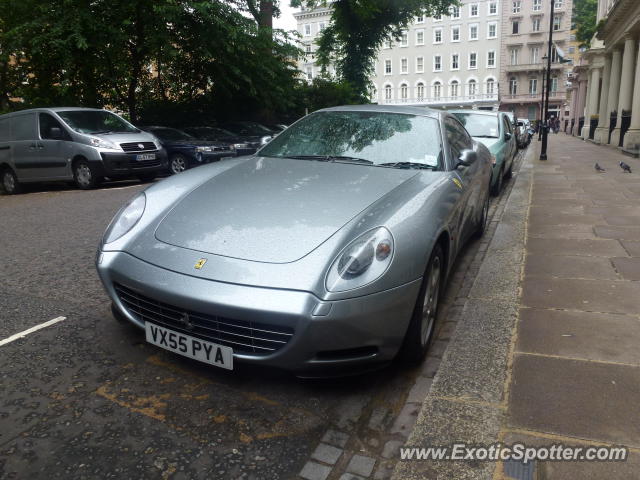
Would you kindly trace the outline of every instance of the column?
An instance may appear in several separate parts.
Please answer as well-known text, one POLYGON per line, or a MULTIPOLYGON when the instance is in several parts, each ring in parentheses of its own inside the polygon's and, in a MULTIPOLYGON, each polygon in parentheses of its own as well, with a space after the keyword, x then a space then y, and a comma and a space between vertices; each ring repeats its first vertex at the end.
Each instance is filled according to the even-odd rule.
POLYGON ((612 61, 612 57, 608 54, 605 58, 605 63, 602 80, 602 85, 600 93, 599 116, 598 124, 594 136, 594 142, 599 144, 603 143, 607 143, 608 139, 609 118, 607 114, 607 108, 612 61))
POLYGON ((612 134, 612 138, 611 143, 616 146, 619 144, 621 131, 620 129, 622 113, 631 109, 632 105, 632 95, 634 79, 634 72, 635 50, 636 42, 629 33, 625 37, 624 51, 622 61, 622 69, 618 107, 617 109, 618 123, 612 134))
POLYGON ((582 107, 580 111, 580 116, 583 117, 584 124, 582 129, 578 131, 577 136, 578 136, 584 139, 584 127, 588 122, 588 118, 589 114, 588 110, 591 88, 592 85, 591 80, 592 71, 588 70, 585 74, 585 84, 586 88, 585 97, 584 96, 582 107))
POLYGON ((640 148, 640 48, 638 48, 638 60, 636 63, 632 101, 632 114, 630 126, 624 138, 624 148, 627 150, 632 150, 637 152, 640 148))
POLYGON ((576 121, 574 127, 573 136, 580 136, 581 132, 579 129, 579 122, 580 118, 584 116, 584 108, 587 90, 587 86, 586 81, 582 80, 579 81, 578 96, 576 112, 576 121))
POLYGON ((605 126, 607 130, 607 137, 602 139, 602 143, 608 143, 608 131, 611 126, 611 114, 613 111, 617 111, 617 107, 619 100, 620 82, 622 63, 622 52, 618 47, 612 51, 612 60, 607 104, 606 113, 606 122, 605 126))
POLYGON ((589 138, 591 116, 598 114, 598 106, 600 75, 601 67, 596 67, 592 69, 589 81, 589 93, 587 111, 585 115, 585 121, 583 129, 582 136, 585 140, 589 138))

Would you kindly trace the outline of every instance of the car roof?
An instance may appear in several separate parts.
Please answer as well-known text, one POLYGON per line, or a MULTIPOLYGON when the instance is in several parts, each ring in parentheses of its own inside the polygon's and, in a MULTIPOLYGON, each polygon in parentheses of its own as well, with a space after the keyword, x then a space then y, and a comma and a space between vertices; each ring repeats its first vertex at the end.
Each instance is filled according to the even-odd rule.
POLYGON ((5 114, 8 116, 18 115, 26 113, 49 112, 74 111, 108 111, 108 110, 96 108, 74 107, 42 107, 38 108, 34 108, 21 110, 5 114))
POLYGON ((319 110, 317 112, 334 111, 362 111, 388 113, 399 113, 406 114, 427 116, 435 118, 439 118, 445 112, 433 109, 427 107, 409 106, 381 105, 367 104, 369 105, 349 105, 332 107, 319 110))
POLYGON ((499 115, 504 113, 505 112, 493 111, 483 110, 461 109, 455 109, 451 110, 446 111, 453 114, 457 113, 474 114, 493 116, 499 115))

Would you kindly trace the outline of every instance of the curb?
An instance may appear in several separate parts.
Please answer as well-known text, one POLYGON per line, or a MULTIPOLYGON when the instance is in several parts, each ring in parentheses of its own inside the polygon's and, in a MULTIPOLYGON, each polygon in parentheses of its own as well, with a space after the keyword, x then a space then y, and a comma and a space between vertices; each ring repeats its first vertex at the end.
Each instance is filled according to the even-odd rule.
MULTIPOLYGON (((526 152, 506 203, 502 217, 490 242, 479 270, 458 320, 456 329, 444 354, 428 395, 424 400, 414 429, 404 446, 422 448, 463 443, 469 445, 490 445, 500 440, 500 432, 506 413, 510 364, 521 292, 520 286, 521 274, 524 262, 525 236, 533 172, 533 161, 540 147, 536 141, 526 152)), ((497 466, 496 462, 413 460, 399 460, 391 479, 397 480, 454 478, 458 480, 491 479, 497 466)))

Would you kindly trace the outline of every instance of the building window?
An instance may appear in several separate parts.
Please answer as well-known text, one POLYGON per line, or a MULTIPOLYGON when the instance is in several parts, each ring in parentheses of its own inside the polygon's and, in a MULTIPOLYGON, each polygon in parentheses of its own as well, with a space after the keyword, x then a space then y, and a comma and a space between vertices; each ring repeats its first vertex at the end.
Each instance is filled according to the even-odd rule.
POLYGON ((568 49, 569 54, 574 54, 575 52, 575 48, 574 46, 570 46, 568 49))
POLYGON ((487 37, 490 39, 494 39, 497 38, 497 22, 489 22, 488 25, 488 33, 487 37))
POLYGON ((493 51, 488 51, 487 56, 487 67, 490 68, 495 68, 496 64, 496 52, 492 50, 493 51))
POLYGON ((407 74, 408 72, 408 59, 406 58, 402 58, 401 61, 401 74, 407 74))
POLYGON ((492 79, 488 79, 486 85, 486 93, 489 94, 494 94, 495 88, 495 81, 492 79))
POLYGON ((391 100, 392 98, 392 88, 390 85, 386 85, 384 89, 385 89, 385 100, 391 100))
POLYGON ((401 34, 401 41, 400 46, 403 47, 407 47, 408 45, 408 35, 407 31, 403 31, 401 34))
POLYGON ((419 55, 416 59, 416 72, 419 73, 423 73, 424 71, 424 57, 420 56, 419 55))
POLYGON ((479 15, 479 4, 477 3, 473 4, 470 4, 469 7, 470 13, 470 17, 478 17, 479 15))
POLYGON ((457 54, 453 54, 451 58, 451 70, 458 70, 459 68, 459 55, 457 54))
POLYGON ((497 2, 495 1, 490 1, 488 7, 488 14, 491 15, 497 15, 497 2))
POLYGON ((470 25, 469 26, 469 40, 478 40, 478 24, 472 24, 470 25))
POLYGON ((424 45, 424 30, 422 29, 416 31, 416 45, 424 45))
POLYGON ((563 0, 555 0, 555 4, 554 7, 555 9, 559 9, 563 7, 563 0))
POLYGON ((421 24, 419 23, 424 23, 424 15, 420 15, 416 17, 416 21, 415 23, 421 24))
POLYGON ((392 47, 392 40, 390 39, 388 39, 384 41, 384 45, 383 43, 385 49, 391 49, 392 47))
POLYGON ((307 66, 309 67, 306 67, 306 76, 309 81, 313 79, 313 70, 311 66, 307 66))
POLYGON ((514 48, 510 50, 510 65, 518 65, 519 49, 515 48, 514 48))
POLYGON ((551 58, 551 62, 554 63, 558 63, 560 60, 557 50, 554 45, 553 47, 552 45, 551 58))
POLYGON ((537 94, 537 80, 536 78, 533 78, 529 79, 529 94, 533 94, 531 95, 537 94))
POLYGON ((520 13, 521 9, 521 0, 514 0, 512 3, 512 13, 520 13))
POLYGON ((550 91, 554 93, 557 92, 558 86, 558 77, 554 75, 551 79, 551 86, 550 91))
POLYGON ((417 99, 420 101, 424 100, 424 84, 421 82, 420 81, 417 85, 416 89, 417 91, 417 99))
POLYGON ((531 64, 535 64, 539 63, 539 47, 531 47, 530 50, 530 62, 531 64))
POLYGON ((517 93, 517 81, 516 77, 511 77, 509 81, 509 94, 512 95, 516 95, 517 93))
POLYGON ((512 34, 514 34, 514 35, 519 33, 519 21, 517 20, 513 20, 512 23, 512 34))
POLYGON ((442 71, 442 59, 441 55, 435 55, 434 58, 433 64, 433 68, 435 72, 439 72, 442 71))
POLYGON ((459 81, 453 80, 451 83, 450 87, 451 89, 451 95, 449 95, 453 98, 457 98, 458 94, 459 81))
POLYGON ((458 6, 451 6, 450 9, 451 17, 455 19, 461 18, 460 17, 460 7, 458 6))
POLYGON ((434 44, 438 44, 442 43, 442 28, 438 28, 434 29, 434 38, 433 42, 434 44))
POLYGON ((555 31, 559 31, 561 28, 561 16, 556 16, 558 15, 554 16, 553 25, 553 30, 555 31))
POLYGON ((304 35, 306 36, 310 36, 311 34, 311 24, 305 24, 304 27, 304 35))
POLYGON ((436 81, 433 85, 433 91, 434 89, 433 96, 435 100, 439 100, 441 98, 442 86, 440 82, 438 81, 436 81))
POLYGON ((469 80, 468 87, 468 92, 469 96, 475 96, 477 92, 477 83, 476 81, 472 79, 473 80, 469 80))
POLYGON ((473 52, 469 54, 469 69, 477 69, 477 53, 473 52))
POLYGON ((453 26, 451 30, 451 40, 452 42, 456 42, 460 41, 460 27, 458 26, 453 26))
POLYGON ((321 32, 325 29, 326 25, 324 22, 320 22, 318 25, 318 31, 321 32))
POLYGON ((312 49, 311 45, 307 45, 306 44, 305 49, 306 54, 310 54, 312 53, 312 49))
POLYGON ((541 11, 542 9, 542 0, 533 0, 533 11, 541 11))
POLYGON ((535 32, 539 32, 541 27, 541 18, 539 17, 534 17, 532 21, 532 31, 535 32))
POLYGON ((390 59, 386 59, 388 60, 385 60, 385 75, 391 75, 392 73, 392 62, 390 59))
POLYGON ((442 15, 440 14, 433 16, 433 21, 436 22, 438 22, 442 20, 442 15))
POLYGON ((400 87, 401 99, 405 101, 408 99, 408 85, 406 84, 402 84, 400 87))

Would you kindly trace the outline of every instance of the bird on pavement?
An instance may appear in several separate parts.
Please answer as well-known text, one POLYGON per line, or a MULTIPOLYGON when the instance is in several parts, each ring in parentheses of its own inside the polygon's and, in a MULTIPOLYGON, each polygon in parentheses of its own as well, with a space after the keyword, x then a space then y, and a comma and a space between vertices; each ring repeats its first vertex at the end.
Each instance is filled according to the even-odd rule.
POLYGON ((594 167, 596 171, 600 173, 605 172, 605 168, 604 170, 598 163, 595 163, 594 167))
POLYGON ((631 168, 629 165, 622 161, 619 164, 621 168, 622 168, 625 173, 632 173, 631 168))

